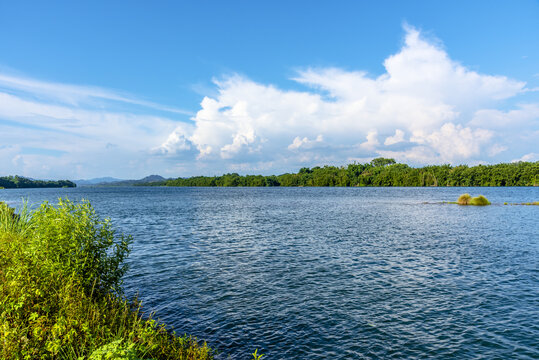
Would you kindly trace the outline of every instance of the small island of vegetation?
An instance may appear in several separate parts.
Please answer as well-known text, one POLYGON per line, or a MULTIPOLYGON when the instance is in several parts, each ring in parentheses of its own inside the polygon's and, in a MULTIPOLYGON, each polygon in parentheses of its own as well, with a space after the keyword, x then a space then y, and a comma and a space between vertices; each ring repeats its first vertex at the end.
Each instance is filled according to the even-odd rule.
POLYGON ((5 176, 0 178, 0 188, 8 189, 17 188, 53 188, 72 187, 76 187, 76 184, 74 182, 67 180, 59 180, 55 181, 51 180, 35 180, 24 177, 18 176, 5 176))
POLYGON ((467 193, 460 196, 455 204, 462 205, 484 206, 492 204, 490 202, 485 196, 481 195, 472 198, 470 194, 469 196, 467 193))
POLYGON ((353 163, 346 166, 328 166, 309 168, 301 168, 298 173, 289 173, 268 176, 258 175, 248 175, 242 176, 236 173, 232 173, 219 176, 200 176, 172 179, 150 183, 136 184, 140 186, 196 186, 217 187, 252 186, 258 187, 265 186, 279 186, 294 187, 298 186, 341 187, 372 186, 387 187, 391 186, 406 187, 441 186, 475 187, 480 186, 538 186, 539 162, 527 162, 505 163, 493 165, 479 165, 470 167, 466 165, 453 166, 449 165, 437 165, 415 168, 405 164, 398 163, 393 159, 377 158, 368 163, 362 164, 353 163))

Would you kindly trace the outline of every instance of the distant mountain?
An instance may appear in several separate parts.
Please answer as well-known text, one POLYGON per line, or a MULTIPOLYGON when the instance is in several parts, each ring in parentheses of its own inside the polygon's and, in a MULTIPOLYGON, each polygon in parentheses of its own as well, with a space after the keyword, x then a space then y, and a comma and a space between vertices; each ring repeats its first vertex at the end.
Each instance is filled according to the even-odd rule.
POLYGON ((82 186, 95 185, 105 183, 116 182, 120 181, 124 181, 126 180, 110 177, 103 177, 99 178, 87 179, 74 180, 72 181, 78 185, 76 186, 82 186))
POLYGON ((140 183, 150 183, 154 182, 163 181, 167 179, 159 175, 151 175, 137 181, 140 183))
POLYGON ((164 177, 157 175, 151 175, 138 180, 124 180, 108 182, 99 183, 94 185, 98 186, 132 186, 137 184, 158 182, 166 180, 164 177))

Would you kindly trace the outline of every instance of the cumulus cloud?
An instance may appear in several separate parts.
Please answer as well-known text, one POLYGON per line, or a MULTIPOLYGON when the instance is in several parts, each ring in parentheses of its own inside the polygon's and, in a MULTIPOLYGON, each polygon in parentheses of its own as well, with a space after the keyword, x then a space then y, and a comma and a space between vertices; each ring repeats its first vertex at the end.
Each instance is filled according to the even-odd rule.
POLYGON ((482 129, 473 129, 469 127, 465 127, 451 123, 446 123, 437 131, 430 133, 426 133, 422 131, 416 131, 411 138, 411 142, 428 146, 438 154, 445 160, 452 162, 459 159, 467 159, 480 153, 481 146, 488 142, 493 135, 491 131, 482 129))
POLYGON ((528 162, 532 162, 539 161, 539 153, 535 153, 533 152, 524 155, 520 158, 512 160, 512 162, 521 162, 519 161, 528 162))
POLYGON ((505 129, 503 128, 513 127, 521 129, 539 129, 539 104, 521 104, 515 109, 507 110, 507 111, 495 109, 481 109, 475 112, 475 113, 469 124, 473 126, 482 127, 487 127, 495 129, 505 129))
POLYGON ((425 39, 417 29, 406 26, 402 49, 383 60, 384 72, 379 75, 333 68, 304 68, 291 79, 298 85, 292 90, 257 82, 240 75, 224 76, 214 81, 214 86, 201 101, 199 110, 195 113, 142 100, 124 93, 99 88, 52 83, 0 73, 0 133, 3 137, 0 152, 9 171, 36 176, 48 177, 68 173, 75 177, 93 175, 137 176, 150 170, 174 176, 232 171, 272 173, 297 170, 301 166, 340 164, 359 159, 367 161, 377 156, 393 157, 412 164, 493 162, 536 158, 537 139, 539 135, 539 101, 529 101, 536 96, 523 82, 500 75, 481 74, 452 59, 438 42, 425 39), (40 148, 41 153, 24 153, 25 148, 40 148), (192 118, 179 121, 173 117, 187 114, 192 118), (517 101, 520 95, 528 102, 517 101))
POLYGON ((430 133, 419 130, 414 132, 409 142, 417 145, 406 151, 400 151, 380 150, 381 155, 394 158, 400 161, 408 162, 436 164, 441 163, 454 163, 464 159, 469 159, 480 154, 481 149, 486 145, 493 135, 492 131, 481 129, 474 129, 451 123, 446 123, 438 130, 430 133))
POLYGON ((184 151, 188 151, 192 149, 193 145, 189 139, 187 134, 192 131, 188 124, 179 124, 174 130, 167 138, 165 142, 159 146, 153 148, 151 152, 155 154, 174 155, 184 151))
POLYGON ((221 159, 234 163, 252 163, 275 161, 312 161, 316 159, 334 160, 383 155, 393 155, 401 159, 417 163, 478 161, 486 156, 494 156, 506 150, 508 146, 491 141, 499 141, 499 131, 513 124, 537 127, 539 117, 538 104, 521 104, 518 109, 506 110, 497 108, 503 100, 514 97, 526 91, 525 83, 502 76, 481 74, 471 70, 450 58, 446 51, 437 44, 423 38, 417 29, 407 26, 402 50, 384 60, 385 74, 375 77, 361 71, 347 71, 335 68, 309 68, 299 72, 292 80, 306 86, 305 91, 291 91, 255 82, 245 77, 236 75, 215 81, 218 96, 205 97, 201 103, 201 108, 193 118, 194 124, 192 131, 175 140, 169 138, 161 147, 171 146, 171 140, 182 144, 188 140, 198 151, 198 159, 208 161, 221 159), (324 139, 324 147, 317 150, 314 144, 324 139), (405 141, 405 133, 411 134, 409 141, 405 141), (385 139, 382 144, 379 139, 382 135, 385 139), (285 151, 295 150, 293 155, 285 151))
POLYGON ((396 133, 392 136, 387 137, 384 142, 384 145, 391 145, 399 143, 403 141, 404 141, 404 133, 402 130, 398 129, 396 129, 395 132, 396 133))
POLYGON ((302 148, 304 149, 307 148, 313 148, 315 145, 323 142, 323 137, 322 135, 318 135, 315 140, 309 140, 307 137, 301 138, 299 136, 295 137, 293 141, 288 147, 289 150, 294 150, 302 148))
POLYGON ((380 144, 378 140, 378 134, 377 130, 372 130, 367 133, 366 139, 368 139, 364 142, 360 144, 360 147, 368 150, 372 150, 374 149, 380 144))

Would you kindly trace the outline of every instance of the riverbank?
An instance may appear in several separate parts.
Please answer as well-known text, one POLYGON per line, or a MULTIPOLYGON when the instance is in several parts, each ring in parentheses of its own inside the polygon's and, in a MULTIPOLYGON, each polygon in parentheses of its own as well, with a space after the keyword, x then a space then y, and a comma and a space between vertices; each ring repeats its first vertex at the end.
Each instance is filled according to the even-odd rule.
POLYGON ((122 292, 122 277, 127 269, 123 261, 129 253, 131 237, 116 233, 108 220, 100 220, 88 201, 77 204, 61 200, 57 208, 45 202, 35 212, 23 207, 18 213, 0 201, 0 345, 0 358, 5 359, 111 359, 212 359, 215 352, 206 345, 189 336, 178 336, 143 311, 137 299, 127 299, 122 292))
POLYGON ((355 163, 340 167, 329 166, 299 169, 298 173, 287 173, 279 175, 246 175, 242 176, 236 173, 226 174, 219 176, 199 176, 184 178, 171 179, 159 182, 135 184, 145 186, 174 186, 233 187, 269 187, 273 186, 296 187, 436 187, 535 186, 539 186, 539 162, 528 162, 506 163, 491 165, 480 165, 469 167, 465 165, 454 166, 448 165, 434 165, 417 168, 404 164, 396 163, 394 159, 377 158, 368 163, 360 164, 355 163))
POLYGON ((67 180, 59 180, 55 181, 51 180, 35 180, 20 176, 4 176, 0 178, 0 189, 30 188, 65 188, 76 187, 76 184, 74 182, 67 180))

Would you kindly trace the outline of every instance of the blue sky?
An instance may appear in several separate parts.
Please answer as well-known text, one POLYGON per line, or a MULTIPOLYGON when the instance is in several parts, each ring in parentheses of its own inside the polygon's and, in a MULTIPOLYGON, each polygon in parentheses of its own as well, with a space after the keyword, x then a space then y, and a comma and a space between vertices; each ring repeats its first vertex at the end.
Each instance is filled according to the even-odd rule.
POLYGON ((353 161, 363 162, 378 156, 389 156, 413 165, 439 163, 468 164, 539 160, 539 3, 535 1, 388 1, 366 2, 277 1, 121 2, 1 2, 0 12, 0 175, 15 174, 43 178, 84 178, 104 176, 135 178, 154 173, 169 177, 229 172, 270 174, 296 170, 300 167, 328 164, 343 165, 353 161))

